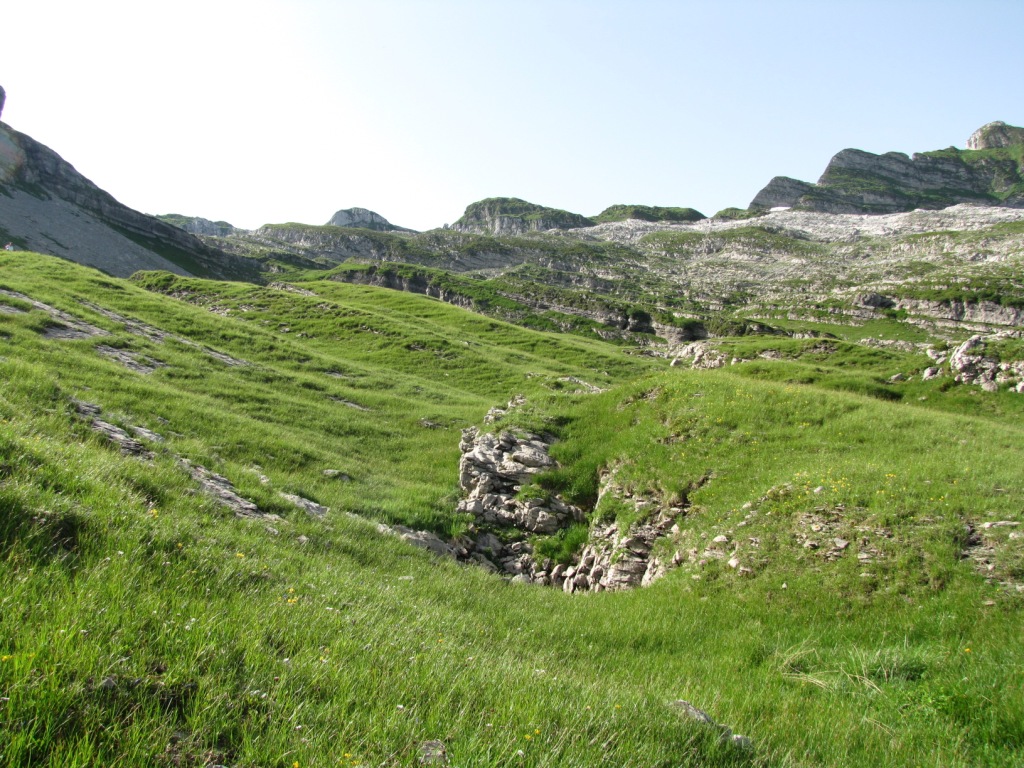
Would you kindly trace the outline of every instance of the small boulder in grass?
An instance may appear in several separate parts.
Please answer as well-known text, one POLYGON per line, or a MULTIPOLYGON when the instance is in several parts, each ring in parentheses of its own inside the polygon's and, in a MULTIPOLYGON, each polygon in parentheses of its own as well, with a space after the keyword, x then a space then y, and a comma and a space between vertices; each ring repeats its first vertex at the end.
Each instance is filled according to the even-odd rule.
POLYGON ((671 701, 671 706, 680 710, 686 718, 718 730, 720 734, 720 740, 723 744, 728 743, 738 748, 745 749, 753 749, 753 743, 748 737, 733 733, 729 727, 715 722, 708 713, 684 700, 671 701))
POLYGON ((439 740, 432 740, 421 743, 420 747, 420 754, 418 762, 420 766, 448 766, 448 760, 445 744, 439 740))

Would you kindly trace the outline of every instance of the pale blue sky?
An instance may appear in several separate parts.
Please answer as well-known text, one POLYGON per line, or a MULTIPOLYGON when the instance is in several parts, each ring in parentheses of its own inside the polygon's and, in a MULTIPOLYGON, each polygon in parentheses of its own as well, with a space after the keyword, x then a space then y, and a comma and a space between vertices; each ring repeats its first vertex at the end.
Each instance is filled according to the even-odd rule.
POLYGON ((268 222, 324 223, 337 208, 371 208, 398 224, 423 230, 456 220, 468 203, 490 196, 512 196, 589 215, 615 203, 692 206, 709 215, 728 205, 743 207, 774 174, 815 181, 833 154, 846 147, 912 152, 963 144, 974 129, 993 119, 1024 126, 1023 0, 844 2, 674 2, 399 0, 350 1, 269 0, 148 3, 100 0, 84 3, 35 0, 2 11, 0 82, 9 93, 2 120, 48 145, 122 202, 147 212, 198 215, 252 228, 268 222))

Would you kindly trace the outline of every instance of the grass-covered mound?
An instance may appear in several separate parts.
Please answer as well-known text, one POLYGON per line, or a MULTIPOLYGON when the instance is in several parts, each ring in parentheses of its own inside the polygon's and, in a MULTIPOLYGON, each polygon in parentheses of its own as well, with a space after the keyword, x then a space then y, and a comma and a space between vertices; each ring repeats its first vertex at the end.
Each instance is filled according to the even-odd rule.
POLYGON ((703 214, 695 209, 686 207, 670 207, 639 205, 618 204, 608 207, 596 216, 592 217, 593 221, 600 223, 623 221, 629 219, 635 219, 645 221, 683 223, 698 221, 706 218, 703 214))
POLYGON ((523 330, 418 296, 329 282, 303 285, 317 295, 151 274, 126 283, 46 257, 20 254, 0 260, 0 290, 0 318, 0 578, 5 586, 0 617, 0 755, 11 765, 416 765, 426 740, 444 741, 452 765, 1014 765, 1024 744, 1020 596, 1000 583, 1022 581, 1018 526, 983 528, 985 522, 1020 522, 1020 421, 968 417, 795 383, 756 380, 727 371, 682 371, 591 341, 523 330), (578 596, 507 584, 476 569, 439 561, 375 530, 372 519, 455 532, 466 522, 453 518, 459 430, 520 391, 528 401, 513 419, 562 436, 554 449, 564 468, 540 480, 541 486, 592 504, 602 471, 654 499, 688 495, 689 510, 672 545, 685 556, 680 567, 646 590, 578 596), (201 491, 178 457, 225 475, 265 516, 238 518, 201 491), (135 435, 151 455, 127 456, 89 428, 71 398, 94 403, 115 426, 148 428, 164 439, 135 435), (754 741, 752 750, 719 743, 717 731, 683 720, 668 702, 685 698, 754 741), (802 543, 817 523, 850 541, 849 552, 832 561, 802 543), (717 535, 726 535, 749 574, 702 553, 717 535), (283 490, 332 507, 323 518, 309 516, 278 495, 283 490), (576 376, 609 390, 599 395, 564 395, 560 377, 576 376), (990 546, 990 584, 960 552, 990 546), (130 353, 152 373, 133 372, 99 346, 130 353), (90 324, 108 335, 68 338, 72 322, 90 324), (75 317, 56 316, 33 300, 75 317))

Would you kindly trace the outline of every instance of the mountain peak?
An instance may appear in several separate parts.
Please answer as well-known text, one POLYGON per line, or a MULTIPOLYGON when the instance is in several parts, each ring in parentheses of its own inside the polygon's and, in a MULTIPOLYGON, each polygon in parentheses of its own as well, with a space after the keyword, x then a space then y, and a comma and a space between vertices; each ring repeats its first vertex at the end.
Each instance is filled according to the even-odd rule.
POLYGON ((568 229, 593 226, 595 221, 578 214, 528 202, 518 198, 506 197, 498 197, 486 199, 470 204, 461 218, 452 225, 454 230, 471 233, 499 235, 514 235, 551 229, 568 229))
POLYGON ((973 133, 967 142, 967 148, 973 150, 993 149, 1002 148, 1019 144, 1024 144, 1024 128, 1016 127, 1001 121, 994 121, 983 126, 973 133))
POLYGON ((332 226, 369 229, 379 231, 389 231, 412 232, 414 231, 392 224, 382 216, 365 208, 354 207, 347 209, 343 209, 336 212, 326 224, 332 226))

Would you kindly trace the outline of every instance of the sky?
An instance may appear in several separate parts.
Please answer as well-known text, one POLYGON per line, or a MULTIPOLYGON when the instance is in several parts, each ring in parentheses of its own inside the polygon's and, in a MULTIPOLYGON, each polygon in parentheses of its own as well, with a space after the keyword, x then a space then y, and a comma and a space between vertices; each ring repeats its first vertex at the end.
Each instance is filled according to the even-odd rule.
POLYGON ((470 202, 505 195, 590 216, 617 203, 694 207, 708 215, 728 206, 743 207, 776 174, 814 181, 841 148, 911 152, 963 145, 974 130, 993 119, 1023 126, 1024 2, 1017 0, 946 1, 660 0, 260 0, 90 1, 35 0, 8 4, 0 14, 0 84, 8 94, 1 120, 47 145, 120 201, 146 213, 200 216, 246 228, 287 221, 323 225, 339 208, 366 207, 401 225, 422 231, 455 221, 470 202))

